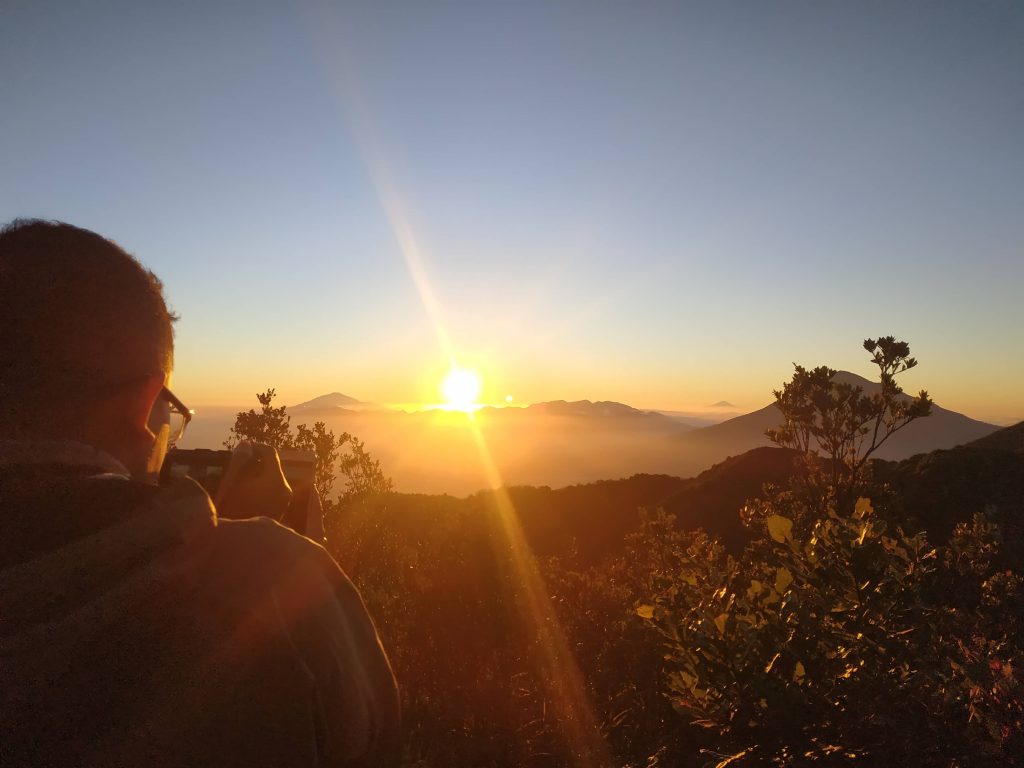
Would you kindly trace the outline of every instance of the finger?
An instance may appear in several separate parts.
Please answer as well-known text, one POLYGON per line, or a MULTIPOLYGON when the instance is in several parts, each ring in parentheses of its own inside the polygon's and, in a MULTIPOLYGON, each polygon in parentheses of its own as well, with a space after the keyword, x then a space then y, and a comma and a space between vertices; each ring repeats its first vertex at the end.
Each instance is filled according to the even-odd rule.
POLYGON ((224 475, 220 483, 214 500, 215 506, 219 506, 230 493, 245 468, 251 464, 255 445, 247 441, 242 441, 236 445, 232 452, 231 457, 225 470, 224 475))
POLYGON ((270 445, 254 443, 250 444, 252 459, 254 463, 258 465, 265 471, 277 468, 280 472, 280 459, 276 448, 270 445))
POLYGON ((277 450, 274 446, 259 444, 253 444, 253 474, 281 484, 291 493, 291 488, 285 477, 277 450))

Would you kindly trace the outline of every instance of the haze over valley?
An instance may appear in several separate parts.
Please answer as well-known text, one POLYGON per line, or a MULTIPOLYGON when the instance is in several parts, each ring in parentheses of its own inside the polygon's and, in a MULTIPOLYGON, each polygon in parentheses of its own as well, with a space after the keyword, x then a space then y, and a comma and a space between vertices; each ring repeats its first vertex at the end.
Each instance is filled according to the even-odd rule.
MULTIPOLYGON (((729 403, 715 404, 692 419, 686 414, 637 409, 619 402, 549 401, 522 407, 484 407, 468 412, 438 408, 412 411, 389 408, 336 392, 287 408, 293 425, 322 421, 337 434, 348 432, 360 438, 401 492, 462 495, 501 485, 565 486, 641 474, 661 474, 691 478, 724 459, 770 443, 764 430, 779 425, 779 411, 773 403, 747 414, 714 419, 729 403)), ((897 460, 938 449, 954 447, 988 435, 1000 427, 936 406, 929 418, 916 421, 890 439, 877 453, 878 458, 897 460)), ((199 409, 181 448, 221 448, 238 411, 252 409, 252 405, 199 409)), ((878 386, 855 374, 840 372, 835 379, 857 384, 869 392, 878 386)))

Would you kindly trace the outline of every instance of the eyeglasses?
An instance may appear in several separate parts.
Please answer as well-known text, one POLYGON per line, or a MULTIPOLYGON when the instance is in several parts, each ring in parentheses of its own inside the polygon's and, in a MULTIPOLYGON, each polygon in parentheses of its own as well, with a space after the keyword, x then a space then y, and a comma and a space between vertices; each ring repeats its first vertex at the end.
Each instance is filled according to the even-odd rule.
POLYGON ((190 409, 164 385, 160 393, 170 406, 170 417, 169 426, 168 447, 174 447, 184 434, 187 426, 191 420, 194 412, 190 409))

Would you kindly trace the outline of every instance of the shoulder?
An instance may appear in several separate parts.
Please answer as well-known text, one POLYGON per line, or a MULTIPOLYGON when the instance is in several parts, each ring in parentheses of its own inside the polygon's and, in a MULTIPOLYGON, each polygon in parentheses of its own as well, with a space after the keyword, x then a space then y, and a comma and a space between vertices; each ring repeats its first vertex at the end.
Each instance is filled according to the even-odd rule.
POLYGON ((256 552, 273 552, 278 558, 291 559, 330 559, 330 555, 317 544, 275 521, 265 517, 255 517, 247 519, 232 519, 218 518, 216 525, 216 536, 224 546, 256 552))
POLYGON ((346 624, 360 628, 359 635, 372 636, 374 644, 378 644, 376 631, 358 591, 338 564, 326 549, 285 526, 266 517, 256 517, 246 520, 218 520, 215 532, 217 559, 222 563, 231 563, 247 572, 250 584, 272 591, 286 623, 292 626, 304 624, 314 615, 322 622, 326 616, 340 613, 346 624))
POLYGON ((322 546, 267 518, 218 521, 216 532, 221 562, 232 561, 238 569, 250 572, 251 583, 265 595, 271 594, 280 625, 312 676, 317 692, 317 719, 322 729, 324 754, 343 762, 361 757, 372 758, 370 765, 397 765, 399 717, 397 689, 393 674, 375 627, 355 586, 322 546))
POLYGON ((321 545, 268 518, 259 517, 248 519, 236 520, 218 519, 214 531, 215 546, 221 558, 249 562, 263 572, 279 569, 286 569, 307 579, 315 578, 350 583, 338 564, 321 545))

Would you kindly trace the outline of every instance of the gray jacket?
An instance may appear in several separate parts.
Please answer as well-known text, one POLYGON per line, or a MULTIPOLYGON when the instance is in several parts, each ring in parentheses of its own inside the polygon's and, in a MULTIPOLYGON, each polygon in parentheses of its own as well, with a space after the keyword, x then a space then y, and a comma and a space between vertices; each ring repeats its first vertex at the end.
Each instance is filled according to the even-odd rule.
POLYGON ((207 494, 190 480, 163 489, 134 482, 89 449, 61 449, 46 460, 25 460, 24 451, 0 445, 0 765, 122 766, 244 765, 249 766, 397 765, 399 752, 399 707, 394 678, 374 627, 355 588, 323 548, 268 519, 219 521, 207 494))

